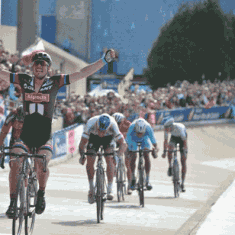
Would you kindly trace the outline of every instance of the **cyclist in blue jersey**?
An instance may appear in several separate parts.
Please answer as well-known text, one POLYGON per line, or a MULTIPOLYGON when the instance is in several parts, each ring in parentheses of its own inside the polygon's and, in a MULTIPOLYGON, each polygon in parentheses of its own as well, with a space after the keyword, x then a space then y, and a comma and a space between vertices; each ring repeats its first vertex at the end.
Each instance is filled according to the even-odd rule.
MULTIPOLYGON (((157 151, 158 153, 157 143, 156 139, 154 135, 154 132, 151 126, 146 120, 142 118, 138 118, 132 122, 127 133, 126 141, 128 146, 130 157, 130 161, 132 176, 131 189, 134 190, 136 181, 135 174, 136 163, 137 153, 132 152, 137 150, 137 142, 141 142, 141 148, 144 149, 148 150, 153 149, 153 157, 157 159, 157 151)), ((144 155, 145 162, 146 180, 146 186, 147 190, 151 190, 153 188, 152 187, 149 181, 150 179, 150 174, 151 164, 149 156, 149 152, 145 152, 144 155)))
MULTIPOLYGON (((49 162, 52 156, 51 127, 54 106, 57 94, 60 88, 64 86, 78 81, 91 75, 102 68, 107 63, 113 61, 116 57, 116 52, 112 49, 105 52, 102 58, 93 63, 88 65, 80 70, 71 74, 65 74, 50 76, 48 76, 52 64, 52 60, 49 54, 44 51, 34 51, 30 54, 22 58, 23 64, 32 66, 33 76, 22 73, 12 73, 6 70, 1 70, 0 75, 1 79, 14 84, 18 84, 21 88, 23 97, 23 108, 25 115, 21 136, 13 145, 12 152, 18 154, 29 152, 32 148, 36 148, 38 154, 42 155, 46 155, 47 163, 49 162)), ((44 195, 47 181, 49 176, 49 171, 48 166, 45 173, 43 170, 43 161, 40 159, 35 159, 35 166, 39 185, 39 189, 37 193, 37 199, 35 212, 40 215, 45 210, 46 204, 44 195)), ((10 184, 12 189, 10 195, 10 204, 6 213, 8 218, 12 218, 17 217, 18 210, 15 211, 15 207, 17 195, 16 188, 18 177, 22 163, 22 159, 16 158, 11 161, 11 167, 9 177, 9 181, 15 184, 10 184)))

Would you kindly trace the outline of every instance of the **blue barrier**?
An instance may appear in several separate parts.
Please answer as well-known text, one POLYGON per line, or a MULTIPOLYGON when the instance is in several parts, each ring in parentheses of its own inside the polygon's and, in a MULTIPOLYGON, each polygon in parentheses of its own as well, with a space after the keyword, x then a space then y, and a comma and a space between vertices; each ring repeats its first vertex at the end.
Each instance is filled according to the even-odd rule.
MULTIPOLYGON (((169 110, 161 110, 156 112, 156 124, 161 126, 163 118, 169 116, 173 116, 176 122, 187 122, 192 121, 211 120, 215 120, 224 118, 228 118, 232 111, 232 116, 233 114, 235 118, 235 107, 229 106, 215 106, 213 107, 208 109, 204 108, 198 108, 200 107, 194 108, 181 108, 169 110)), ((137 114, 131 114, 127 119, 132 122, 133 121, 139 117, 139 115, 137 114)), ((145 114, 144 118, 147 120, 147 115, 149 114, 145 114)))
POLYGON ((176 122, 188 122, 192 121, 211 120, 215 120, 224 118, 228 118, 231 112, 231 107, 227 106, 216 106, 209 109, 203 108, 182 108, 171 110, 156 111, 156 123, 161 126, 163 118, 167 116, 173 116, 176 122))

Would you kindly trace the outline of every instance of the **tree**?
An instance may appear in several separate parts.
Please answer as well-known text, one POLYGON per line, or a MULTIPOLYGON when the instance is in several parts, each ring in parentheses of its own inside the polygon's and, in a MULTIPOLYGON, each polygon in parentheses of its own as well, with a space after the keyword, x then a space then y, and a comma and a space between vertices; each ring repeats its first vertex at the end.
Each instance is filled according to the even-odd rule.
POLYGON ((180 6, 178 11, 171 21, 167 22, 161 29, 158 37, 154 43, 147 60, 148 64, 145 75, 147 78, 153 89, 164 86, 169 82, 173 84, 178 80, 187 80, 191 82, 197 81, 201 82, 202 74, 205 74, 206 78, 213 81, 218 74, 218 72, 224 72, 224 68, 226 59, 226 52, 228 49, 225 38, 225 23, 227 19, 218 3, 212 0, 209 0, 205 2, 199 2, 192 6, 187 3, 180 6))

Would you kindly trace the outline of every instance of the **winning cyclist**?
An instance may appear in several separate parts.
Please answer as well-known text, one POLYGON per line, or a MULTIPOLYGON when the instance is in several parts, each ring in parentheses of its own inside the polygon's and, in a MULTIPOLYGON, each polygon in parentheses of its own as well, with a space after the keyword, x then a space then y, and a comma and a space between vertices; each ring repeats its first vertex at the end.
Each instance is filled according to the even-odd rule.
MULTIPOLYGON (((21 135, 19 139, 13 144, 12 152, 18 154, 28 152, 34 147, 37 148, 37 154, 46 155, 47 163, 48 163, 52 156, 51 131, 51 126, 54 106, 58 90, 64 85, 68 85, 81 79, 89 76, 99 70, 107 63, 112 61, 116 57, 116 53, 113 49, 106 51, 103 57, 94 63, 83 68, 78 72, 68 75, 61 74, 49 77, 47 76, 51 66, 52 62, 50 55, 44 51, 35 51, 28 55, 23 57, 22 60, 25 65, 32 65, 33 76, 21 73, 14 73, 4 70, 0 70, 0 77, 5 81, 20 85, 23 96, 23 108, 25 113, 25 117, 21 135)), ((47 181, 49 176, 49 169, 47 168, 46 172, 43 172, 43 163, 41 159, 35 159, 35 165, 37 176, 39 183, 39 190, 37 194, 36 211, 37 214, 41 214, 45 209, 46 204, 44 195, 47 181)), ((16 188, 14 188, 13 193, 10 194, 11 203, 6 213, 9 219, 17 216, 17 211, 14 210, 17 196, 16 188)), ((14 171, 15 176, 18 176, 22 161, 17 158, 11 161, 11 171, 14 171)), ((17 186, 17 177, 14 180, 17 186)))
POLYGON ((185 183, 186 168, 187 150, 188 152, 187 140, 187 136, 186 127, 181 123, 176 123, 174 122, 174 118, 170 116, 170 117, 165 118, 165 120, 163 120, 164 126, 164 144, 163 149, 164 147, 164 152, 162 155, 163 158, 165 158, 167 149, 171 151, 168 151, 168 161, 169 165, 168 172, 168 176, 172 176, 172 169, 171 165, 172 155, 172 150, 176 147, 179 142, 180 146, 181 160, 182 168, 182 181, 181 188, 182 192, 185 192, 184 181, 185 183), (169 131, 171 133, 171 137, 168 145, 168 135, 169 131))
MULTIPOLYGON (((146 120, 142 118, 137 118, 139 119, 134 120, 130 126, 127 134, 126 141, 128 146, 130 159, 132 176, 131 189, 134 190, 136 181, 135 174, 135 165, 137 154, 132 151, 137 151, 137 142, 141 142, 141 148, 143 149, 150 150, 151 148, 151 143, 153 147, 153 157, 157 159, 157 151, 158 153, 157 143, 156 139, 154 135, 154 132, 151 126, 146 120)), ((149 152, 144 152, 145 165, 146 177, 146 186, 147 190, 151 190, 152 188, 151 184, 149 183, 150 175, 151 163, 149 157, 149 152)))
MULTIPOLYGON (((118 125, 120 131, 123 135, 125 139, 129 128, 131 124, 131 122, 127 120, 125 116, 121 113, 117 112, 112 115, 115 119, 118 125)), ((131 195, 132 193, 131 189, 130 189, 132 177, 131 173, 130 164, 129 153, 128 148, 125 152, 125 164, 127 169, 128 187, 128 195, 131 195)))
MULTIPOLYGON (((93 117, 89 119, 84 129, 81 140, 79 146, 79 152, 81 156, 79 160, 80 164, 84 165, 86 157, 84 156, 85 148, 87 148, 87 152, 96 153, 101 145, 103 146, 105 153, 110 153, 113 149, 111 142, 114 141, 119 144, 118 156, 122 157, 127 147, 126 143, 123 136, 120 132, 118 128, 117 124, 113 117, 108 114, 104 113, 104 114, 93 117)), ((93 182, 94 174, 94 168, 95 156, 87 155, 87 164, 86 166, 90 189, 88 195, 88 202, 92 204, 94 201, 94 186, 93 182)), ((107 177, 108 181, 107 196, 108 201, 113 199, 112 187, 114 172, 113 158, 111 155, 105 157, 107 165, 107 177)))

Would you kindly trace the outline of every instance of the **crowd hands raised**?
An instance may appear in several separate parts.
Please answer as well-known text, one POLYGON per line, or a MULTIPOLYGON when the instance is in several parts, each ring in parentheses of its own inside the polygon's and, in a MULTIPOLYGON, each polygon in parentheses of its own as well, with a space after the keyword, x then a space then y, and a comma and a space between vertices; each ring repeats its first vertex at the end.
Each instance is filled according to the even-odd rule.
POLYGON ((68 100, 57 102, 57 109, 60 111, 64 118, 64 128, 76 123, 86 123, 87 120, 92 117, 103 113, 107 113, 111 115, 116 112, 120 112, 124 114, 126 118, 132 121, 139 116, 148 120, 153 127, 156 123, 154 118, 155 114, 158 110, 166 110, 182 108, 190 108, 194 107, 209 108, 216 106, 227 106, 235 103, 235 80, 227 80, 222 82, 215 80, 213 83, 208 80, 200 84, 196 82, 192 84, 187 81, 177 82, 174 86, 170 86, 159 88, 152 92, 147 92, 143 90, 139 90, 137 84, 134 91, 130 89, 126 91, 124 96, 122 97, 118 94, 114 92, 110 92, 106 95, 95 97, 88 94, 84 96, 80 96, 72 94, 68 100))

